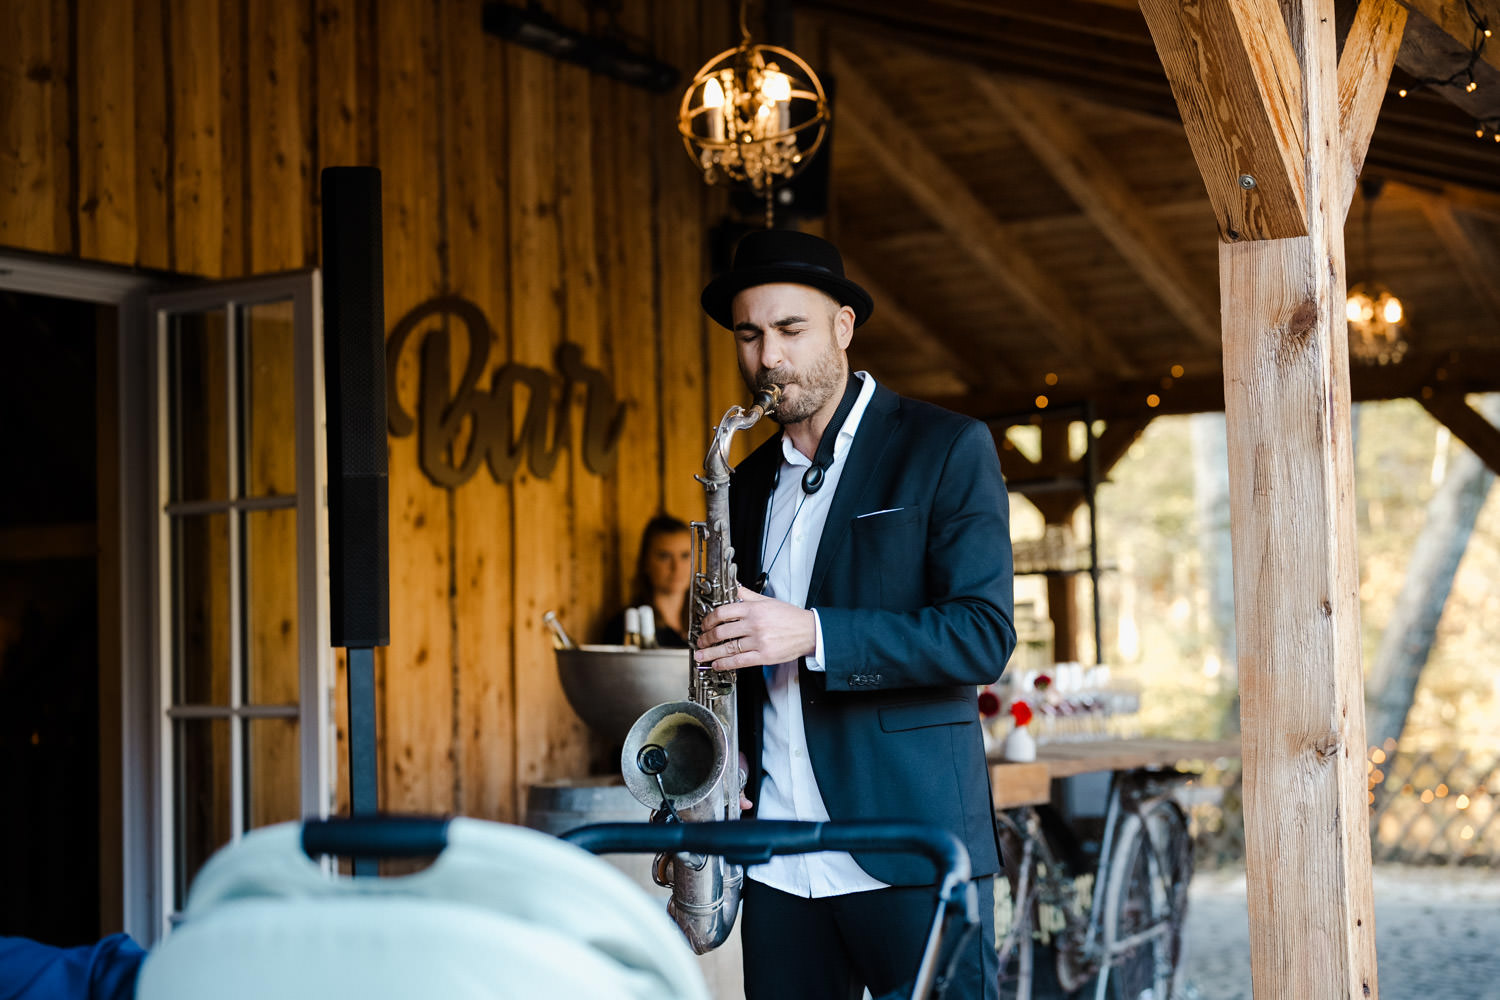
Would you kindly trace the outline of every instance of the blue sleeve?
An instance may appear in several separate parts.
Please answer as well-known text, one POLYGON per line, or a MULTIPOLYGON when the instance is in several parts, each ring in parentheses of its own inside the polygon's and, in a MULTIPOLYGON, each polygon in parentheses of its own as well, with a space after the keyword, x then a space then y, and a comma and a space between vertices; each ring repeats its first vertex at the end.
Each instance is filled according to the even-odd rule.
POLYGON ((133 1000, 138 971, 146 953, 127 934, 113 934, 93 945, 71 948, 60 948, 19 937, 0 937, 0 1000, 133 1000))

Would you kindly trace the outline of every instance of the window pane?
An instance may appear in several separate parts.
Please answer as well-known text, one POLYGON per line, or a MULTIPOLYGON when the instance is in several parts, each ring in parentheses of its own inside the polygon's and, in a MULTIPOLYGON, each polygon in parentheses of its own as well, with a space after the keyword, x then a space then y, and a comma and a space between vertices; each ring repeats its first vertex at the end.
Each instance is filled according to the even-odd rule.
POLYGON ((228 515, 221 514, 172 518, 172 555, 174 603, 173 633, 173 704, 229 705, 230 616, 228 515))
POLYGON ((295 508, 248 512, 243 517, 245 626, 245 699, 247 704, 299 704, 298 608, 296 526, 295 508))
POLYGON ((251 828, 300 818, 300 755, 298 737, 298 722, 294 719, 255 719, 246 721, 246 764, 248 772, 245 784, 247 800, 245 813, 251 828))
POLYGON ((226 719, 209 720, 174 720, 174 752, 175 860, 176 892, 173 907, 179 911, 185 902, 191 879, 215 850, 229 841, 231 836, 231 795, 230 722, 226 719))
POLYGON ((208 312, 176 314, 171 318, 168 347, 170 424, 169 437, 170 497, 174 502, 228 498, 228 413, 226 396, 228 359, 225 338, 226 314, 222 309, 208 312))
POLYGON ((241 373, 241 424, 244 429, 242 479, 245 496, 293 495, 295 491, 295 347, 293 302, 289 300, 249 306, 243 310, 240 339, 241 373))

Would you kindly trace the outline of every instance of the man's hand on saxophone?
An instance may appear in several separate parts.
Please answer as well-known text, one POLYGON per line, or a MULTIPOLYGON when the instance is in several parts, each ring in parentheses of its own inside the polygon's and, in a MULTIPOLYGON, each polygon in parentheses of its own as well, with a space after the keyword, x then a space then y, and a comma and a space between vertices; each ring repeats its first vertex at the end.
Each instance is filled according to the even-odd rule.
POLYGON ((722 605, 704 616, 695 654, 695 661, 718 670, 732 670, 778 664, 814 654, 816 650, 816 615, 810 610, 758 594, 746 587, 738 587, 739 601, 722 605))

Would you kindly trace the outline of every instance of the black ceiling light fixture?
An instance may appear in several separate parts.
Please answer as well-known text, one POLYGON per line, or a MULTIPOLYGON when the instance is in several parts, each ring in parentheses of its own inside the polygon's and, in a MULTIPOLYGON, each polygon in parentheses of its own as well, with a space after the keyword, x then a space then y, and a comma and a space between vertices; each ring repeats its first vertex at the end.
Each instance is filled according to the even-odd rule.
POLYGON ((675 89, 680 76, 677 69, 647 53, 637 52, 620 38, 589 35, 563 25, 534 2, 521 6, 491 1, 483 7, 483 28, 488 33, 559 59, 583 66, 591 71, 655 92, 666 92, 675 89))

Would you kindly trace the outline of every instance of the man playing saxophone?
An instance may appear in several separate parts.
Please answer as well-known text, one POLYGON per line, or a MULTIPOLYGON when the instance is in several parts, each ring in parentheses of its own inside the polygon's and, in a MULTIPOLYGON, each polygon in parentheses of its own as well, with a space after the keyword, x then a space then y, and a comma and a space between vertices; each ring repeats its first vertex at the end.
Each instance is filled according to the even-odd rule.
MULTIPOLYGON (((976 703, 976 686, 996 681, 1015 645, 1008 502, 993 439, 982 423, 894 394, 865 372, 851 374, 845 350, 873 305, 866 291, 845 277, 837 249, 819 238, 791 231, 760 231, 743 238, 730 271, 710 282, 701 299, 707 314, 735 334, 740 371, 752 392, 774 384, 782 397, 772 416, 783 430, 737 467, 729 502, 741 597, 704 617, 695 655, 701 665, 739 673, 739 730, 755 819, 917 819, 936 823, 955 833, 969 849, 976 877, 997 873, 999 859, 976 703)), ((934 903, 931 865, 901 854, 780 855, 746 873, 742 921, 748 1000, 858 996, 863 986, 879 997, 902 986, 916 970, 934 903)), ((992 879, 979 877, 982 933, 972 938, 945 997, 979 998, 996 995, 992 879)))

